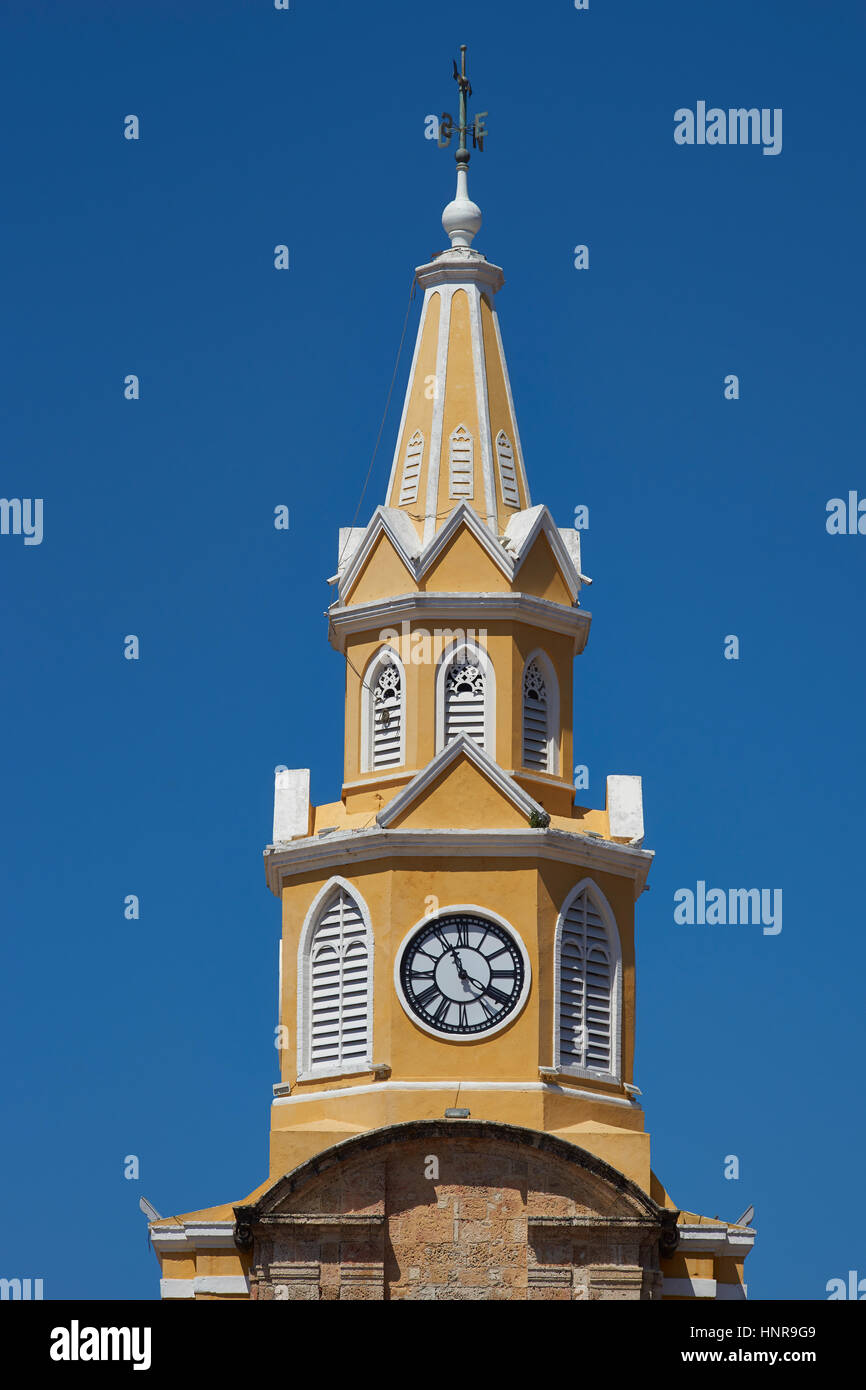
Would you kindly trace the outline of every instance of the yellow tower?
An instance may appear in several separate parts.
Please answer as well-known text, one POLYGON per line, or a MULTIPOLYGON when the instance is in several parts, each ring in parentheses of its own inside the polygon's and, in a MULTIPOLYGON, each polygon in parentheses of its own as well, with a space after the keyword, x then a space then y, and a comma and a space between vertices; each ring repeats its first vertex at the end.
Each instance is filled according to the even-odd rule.
POLYGON ((273 1089, 269 1178, 243 1201, 150 1224, 167 1298, 576 1299, 743 1298, 742 1263, 755 1235, 749 1228, 678 1211, 651 1170, 650 1139, 633 1079, 635 1000, 634 910, 653 857, 644 845, 640 778, 609 776, 604 810, 576 806, 572 781, 572 669, 588 638, 591 616, 583 607, 579 531, 558 527, 546 506, 532 504, 495 304, 504 273, 471 246, 482 217, 467 191, 466 53, 461 70, 457 193, 442 215, 451 246, 415 272, 424 301, 385 500, 365 527, 341 530, 328 634, 346 662, 344 781, 338 801, 311 805, 309 771, 281 771, 276 778, 273 841, 264 852, 268 886, 282 904, 280 1010, 281 1080, 273 1089))

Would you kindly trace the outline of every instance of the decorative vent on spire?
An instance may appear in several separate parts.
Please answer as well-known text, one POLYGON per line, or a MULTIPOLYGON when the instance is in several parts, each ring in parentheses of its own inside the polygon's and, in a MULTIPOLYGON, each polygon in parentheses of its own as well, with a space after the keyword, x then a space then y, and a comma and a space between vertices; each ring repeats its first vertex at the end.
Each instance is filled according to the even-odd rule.
POLYGON ((449 462, 450 466, 450 498, 471 499, 474 491, 473 480, 474 447, 472 436, 464 426, 460 425, 451 433, 449 462))
POLYGON ((500 430, 496 440, 496 449, 499 466, 500 478, 503 499, 506 505, 519 508, 520 504, 512 445, 505 432, 500 430))
POLYGON ((424 443, 424 437, 420 430, 416 430, 409 440, 406 451, 401 488, 398 505, 403 505, 416 502, 417 498, 424 443))

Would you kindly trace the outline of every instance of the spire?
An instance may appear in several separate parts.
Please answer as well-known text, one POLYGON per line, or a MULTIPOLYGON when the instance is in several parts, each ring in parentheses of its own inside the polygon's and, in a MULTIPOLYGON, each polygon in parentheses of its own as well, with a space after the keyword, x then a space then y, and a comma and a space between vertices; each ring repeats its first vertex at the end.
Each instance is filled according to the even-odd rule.
MULTIPOLYGON (((470 155, 467 146, 467 98, 472 95, 472 88, 466 73, 466 45, 461 45, 461 66, 459 71, 455 60, 453 74, 459 89, 459 140, 455 158, 457 165, 457 185, 455 198, 443 211, 442 224, 451 241, 453 247, 470 247, 471 243, 481 226, 482 216, 480 209, 468 196, 468 166, 470 155)), ((473 144, 480 138, 483 149, 483 133, 478 137, 476 120, 473 124, 473 144)))
POLYGON ((404 512, 424 545, 428 543, 458 506, 470 506, 498 539, 504 535, 513 515, 532 507, 494 299, 504 281, 503 271, 470 245, 481 224, 481 211, 467 196, 468 135, 474 147, 483 150, 486 111, 467 116, 467 101, 473 92, 466 71, 466 47, 461 47, 460 67, 454 62, 454 76, 459 88, 459 119, 444 115, 440 127, 440 145, 446 146, 458 132, 456 197, 445 209, 442 221, 452 245, 416 270, 416 280, 424 295, 416 343, 386 496, 386 507, 404 512))

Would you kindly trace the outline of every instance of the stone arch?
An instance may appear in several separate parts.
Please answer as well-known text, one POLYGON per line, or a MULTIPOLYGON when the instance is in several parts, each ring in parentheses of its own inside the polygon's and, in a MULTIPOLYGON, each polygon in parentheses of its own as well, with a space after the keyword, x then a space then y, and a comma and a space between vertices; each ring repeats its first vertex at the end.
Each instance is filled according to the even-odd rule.
POLYGON ((416 1300, 421 1299, 647 1299, 661 1297, 660 1259, 676 1247, 676 1213, 664 1209, 630 1179, 590 1152, 552 1135, 492 1121, 442 1119, 391 1125, 342 1141, 278 1179, 253 1205, 235 1208, 237 1244, 251 1251, 251 1298, 416 1300))

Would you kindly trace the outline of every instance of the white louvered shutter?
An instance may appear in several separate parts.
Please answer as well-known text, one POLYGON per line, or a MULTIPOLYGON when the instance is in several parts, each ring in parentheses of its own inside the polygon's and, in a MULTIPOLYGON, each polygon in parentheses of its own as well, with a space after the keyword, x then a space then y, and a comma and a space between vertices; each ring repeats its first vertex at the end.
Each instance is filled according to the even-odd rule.
POLYGON ((445 740, 447 744, 463 732, 483 749, 485 745, 485 699, 484 674, 480 667, 468 660, 462 659, 456 661, 447 672, 445 699, 445 740))
POLYGON ((380 671, 374 686, 371 705, 373 722, 372 737, 372 768, 376 769, 401 765, 402 709, 402 696, 400 671, 394 663, 388 663, 380 671))
POLYGON ((608 1073, 613 1071, 613 977, 611 949, 602 917, 588 892, 584 889, 570 905, 563 925, 560 964, 559 1017, 559 1066, 575 1066, 608 1073))
POLYGON ((512 445, 504 431, 500 431, 496 440, 496 448, 503 499, 507 505, 518 508, 520 503, 512 445))
POLYGON ((370 1054, 369 985, 369 945, 366 928, 359 907, 348 893, 340 888, 329 901, 315 929, 310 954, 309 1056, 311 1069, 325 1069, 367 1060, 370 1054))
POLYGON ((410 504, 417 501, 420 474, 424 444, 424 438, 421 431, 415 431, 408 442, 404 462, 401 488, 398 505, 410 504))
POLYGON ((525 668, 523 684, 523 766, 546 772, 550 770, 550 734, 548 726, 548 708, 546 684, 537 663, 533 661, 525 668))
POLYGON ((449 461, 450 497, 460 499, 464 498, 471 499, 474 491, 473 480, 474 447, 472 437, 464 426, 460 425, 451 433, 450 442, 449 461))

